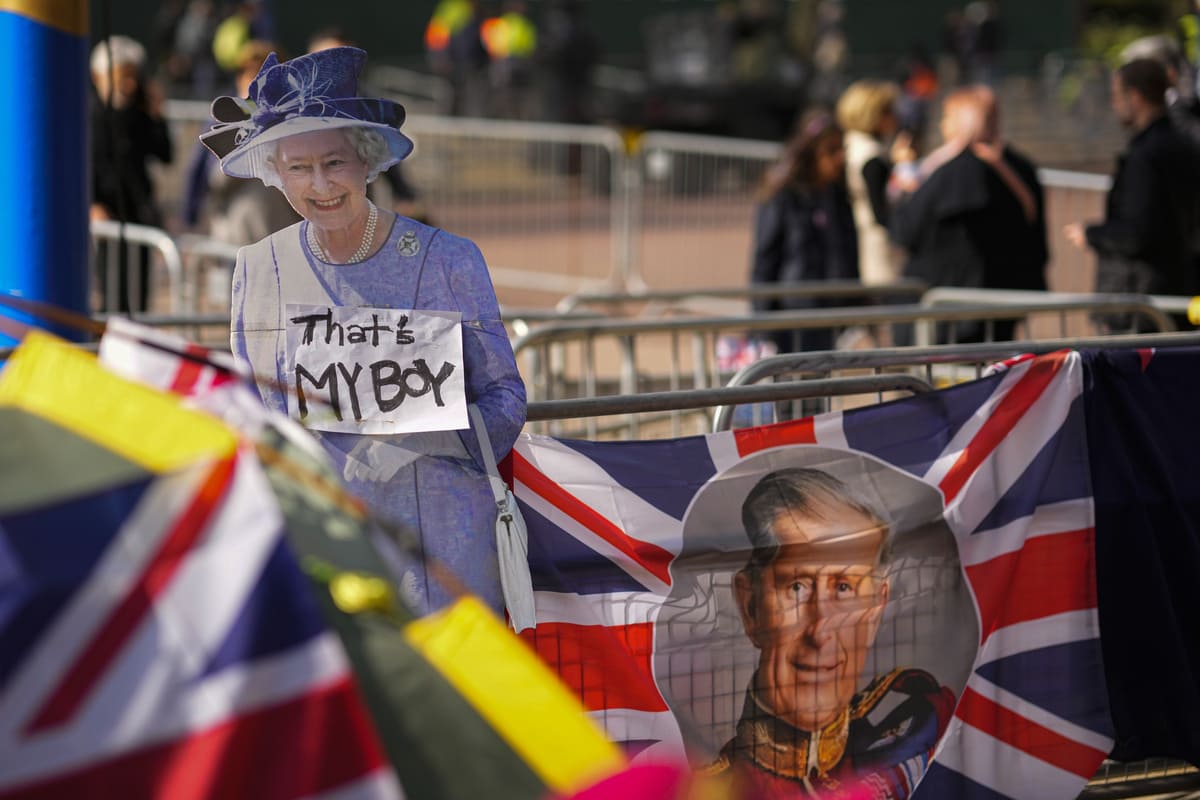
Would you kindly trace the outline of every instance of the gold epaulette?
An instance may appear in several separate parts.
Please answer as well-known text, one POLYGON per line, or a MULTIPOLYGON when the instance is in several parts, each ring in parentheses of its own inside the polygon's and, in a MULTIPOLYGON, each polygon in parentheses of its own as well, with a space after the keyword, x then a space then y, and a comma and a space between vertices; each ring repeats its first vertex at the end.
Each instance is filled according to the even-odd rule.
POLYGON ((901 668, 897 668, 877 678, 864 689, 852 698, 850 706, 850 718, 855 719, 860 719, 870 712, 883 696, 888 692, 895 681, 905 670, 901 668))
POLYGON ((723 750, 714 761, 698 768, 694 771, 694 775, 701 778, 707 778, 716 777, 721 775, 729 770, 732 763, 730 758, 726 751, 723 750))

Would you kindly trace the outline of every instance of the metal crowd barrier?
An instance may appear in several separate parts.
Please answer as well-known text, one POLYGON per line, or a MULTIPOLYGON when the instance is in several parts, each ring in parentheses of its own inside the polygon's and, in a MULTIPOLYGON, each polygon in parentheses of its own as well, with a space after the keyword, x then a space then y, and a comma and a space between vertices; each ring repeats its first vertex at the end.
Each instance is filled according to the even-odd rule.
POLYGON ((192 234, 183 234, 178 237, 177 241, 183 260, 186 279, 193 288, 193 296, 197 298, 195 309, 200 310, 229 309, 232 274, 239 246, 209 237, 192 234))
MULTIPOLYGON (((680 265, 687 265, 688 282, 698 285, 742 284, 747 277, 757 191, 765 171, 777 161, 782 149, 779 143, 662 132, 623 135, 610 128, 410 114, 404 127, 417 143, 417 153, 403 164, 406 178, 416 189, 434 224, 474 240, 488 256, 498 287, 560 296, 599 285, 613 290, 668 289, 680 285, 680 265)), ((1071 247, 1060 234, 1066 222, 1103 218, 1108 177, 1042 169, 1047 225, 1052 253, 1051 287, 1064 291, 1087 291, 1093 289, 1094 255, 1071 247)), ((182 152, 188 152, 208 114, 207 102, 170 101, 166 108, 182 152)), ((182 164, 166 169, 162 188, 166 197, 182 184, 182 164)))
POLYGON ((583 422, 581 427, 548 426, 553 435, 595 438, 601 430, 597 417, 626 415, 626 420, 605 430, 606 435, 621 434, 636 439, 642 434, 645 422, 669 421, 669 429, 659 429, 673 437, 681 434, 681 411, 707 411, 725 404, 775 402, 890 391, 903 391, 915 394, 931 391, 933 387, 927 382, 913 375, 893 374, 787 382, 750 386, 734 386, 557 400, 534 401, 528 404, 527 423, 537 427, 539 423, 569 420, 583 422), (645 421, 642 415, 659 414, 645 421))
POLYGON ((561 296, 588 286, 622 283, 622 251, 627 235, 629 201, 623 139, 616 131, 602 127, 410 115, 404 129, 417 145, 413 158, 404 162, 405 176, 419 189, 422 203, 429 208, 433 224, 472 239, 487 255, 496 285, 561 296))
MULTIPOLYGON (((1128 348, 1200 346, 1200 331, 1178 333, 1148 334, 934 346, 784 354, 762 359, 742 369, 729 380, 726 386, 739 387, 782 378, 791 379, 801 375, 818 380, 830 379, 837 373, 871 371, 872 375, 909 374, 937 387, 981 377, 988 365, 1022 354, 1042 354, 1064 349, 1103 348, 1107 349, 1128 348)), ((732 426, 734 406, 725 405, 715 409, 712 430, 717 431, 728 430, 732 426)))
MULTIPOLYGON (((1166 314, 1176 317, 1185 317, 1192 297, 1157 295, 1146 295, 1142 296, 1077 292, 1050 292, 954 287, 934 287, 922 295, 920 304, 927 307, 949 307, 965 304, 986 304, 1019 308, 1031 304, 1046 302, 1093 302, 1105 298, 1116 300, 1137 297, 1166 314)), ((1066 311, 1059 317, 1059 335, 1064 336, 1078 328, 1091 326, 1086 314, 1078 313, 1073 315, 1082 319, 1069 319, 1066 311)))
MULTIPOLYGON (((158 228, 130 223, 105 220, 90 222, 90 234, 94 247, 103 248, 107 264, 112 265, 107 271, 105 285, 101 286, 97 275, 92 284, 98 287, 100 304, 104 308, 118 308, 119 269, 126 268, 129 293, 136 299, 142 290, 140 270, 135 267, 141 257, 142 247, 158 255, 158 261, 150 260, 148 307, 161 306, 164 298, 169 311, 181 313, 190 309, 195 298, 184 277, 183 261, 175 241, 164 231, 158 228), (156 265, 160 265, 166 272, 166 284, 156 279, 156 265)), ((93 276, 97 268, 93 263, 93 276)))
POLYGON ((923 297, 929 287, 924 282, 907 279, 881 285, 865 285, 857 281, 803 281, 768 284, 754 284, 736 287, 702 287, 673 290, 644 290, 632 292, 592 291, 577 292, 564 298, 555 306, 561 313, 570 313, 582 306, 598 306, 608 310, 642 303, 647 307, 639 315, 646 316, 664 309, 673 310, 689 308, 705 301, 740 301, 740 310, 744 313, 746 301, 757 299, 883 300, 890 302, 916 301, 923 297))
MULTIPOLYGON (((532 329, 514 342, 514 350, 526 359, 525 377, 531 400, 542 400, 597 396, 614 383, 620 395, 663 389, 706 388, 723 383, 715 358, 716 343, 721 334, 737 336, 769 331, 820 330, 842 331, 852 327, 916 323, 1001 320, 1013 318, 1015 308, 977 305, 968 305, 945 308, 927 308, 917 305, 790 310, 745 316, 692 317, 673 319, 635 319, 563 321, 532 329), (652 372, 642 371, 638 352, 654 352, 652 372), (681 340, 687 340, 692 353, 686 366, 680 356, 681 340)), ((1160 331, 1174 330, 1169 316, 1139 297, 1043 303, 1022 306, 1023 313, 1059 313, 1064 310, 1131 313, 1143 318, 1160 331)))
MULTIPOLYGON (((132 321, 151 327, 170 329, 174 332, 210 347, 228 347, 231 318, 228 310, 229 304, 227 299, 222 310, 185 313, 136 313, 128 314, 104 311, 92 315, 94 320, 102 323, 115 316, 129 317, 132 321)), ((500 310, 502 318, 512 337, 518 337, 530 331, 535 325, 562 321, 565 317, 574 320, 600 320, 603 315, 581 311, 566 315, 553 309, 512 307, 502 306, 500 310)))
POLYGON ((1200 796, 1200 771, 1185 762, 1162 758, 1155 758, 1137 762, 1126 763, 1106 761, 1079 796, 1079 800, 1114 800, 1118 798, 1143 798, 1156 797, 1162 800, 1186 800, 1200 796))
POLYGON ((623 287, 630 290, 644 286, 667 288, 678 285, 679 265, 687 265, 692 284, 706 285, 730 281, 729 265, 737 265, 732 273, 738 285, 748 280, 756 197, 763 175, 783 152, 779 143, 664 132, 648 132, 636 140, 629 167, 638 191, 632 200, 626 270, 632 281, 623 287))

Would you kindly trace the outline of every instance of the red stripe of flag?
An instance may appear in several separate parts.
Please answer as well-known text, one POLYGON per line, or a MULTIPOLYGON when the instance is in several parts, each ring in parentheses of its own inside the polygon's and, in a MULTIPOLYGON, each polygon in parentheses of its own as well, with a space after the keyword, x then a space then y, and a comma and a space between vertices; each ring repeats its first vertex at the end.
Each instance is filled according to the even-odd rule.
POLYGON ((292 700, 248 713, 186 738, 123 754, 72 773, 56 775, 45 781, 0 792, 0 800, 64 800, 87 797, 132 797, 195 800, 206 798, 251 797, 260 800, 290 800, 326 792, 365 777, 386 764, 382 750, 352 682, 347 677, 292 700))
POLYGON ((765 426, 737 429, 733 432, 736 446, 740 456, 745 456, 755 452, 774 447, 793 444, 813 444, 817 442, 813 418, 809 417, 803 419, 765 426))
POLYGON ((947 505, 953 500, 969 479, 1038 399, 1060 370, 1069 355, 1068 351, 1061 351, 1035 359, 1024 374, 999 403, 941 481, 941 486, 947 505))
POLYGON ((235 469, 235 459, 230 457, 215 464, 183 513, 161 541, 159 548, 117 607, 82 651, 78 658, 24 730, 29 733, 56 726, 66 721, 78 710, 93 687, 98 682, 127 641, 138 627, 157 598, 173 579, 185 557, 201 536, 232 482, 235 469))
MULTIPOLYGON (((206 365, 199 360, 187 358, 181 358, 169 390, 174 393, 187 396, 192 393, 206 365)), ((204 358, 208 355, 205 349, 189 343, 186 349, 188 355, 204 358)))
POLYGON ((548 622, 522 632, 521 636, 579 697, 587 710, 628 709, 650 712, 667 711, 667 706, 655 684, 652 665, 653 623, 638 623, 622 626, 582 625, 558 622, 548 622))
POLYGON ((659 546, 630 537, 625 532, 542 473, 518 452, 511 450, 513 476, 542 498, 630 558, 666 584, 672 583, 669 568, 673 555, 659 546))
POLYGON ((960 700, 956 714, 965 723, 1029 755, 1086 779, 1091 778, 1106 757, 1106 753, 1066 737, 994 702, 968 687, 960 700))
POLYGON ((995 630, 1010 625, 1066 612, 1096 608, 1096 593, 1094 571, 1093 528, 1035 537, 1027 540, 1022 549, 964 568, 978 603, 981 617, 981 643, 995 630))

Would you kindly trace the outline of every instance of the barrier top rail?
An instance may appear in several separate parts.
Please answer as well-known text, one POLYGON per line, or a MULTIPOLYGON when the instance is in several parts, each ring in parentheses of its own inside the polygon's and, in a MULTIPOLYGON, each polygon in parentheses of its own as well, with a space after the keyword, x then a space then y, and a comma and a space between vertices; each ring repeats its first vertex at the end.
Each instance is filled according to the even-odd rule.
POLYGON ((240 246, 207 236, 195 234, 183 234, 177 237, 178 246, 181 252, 189 256, 202 256, 226 260, 231 263, 236 259, 240 246))
MULTIPOLYGON (((1027 353, 1038 355, 1065 349, 1085 349, 1090 348, 1117 349, 1157 347, 1200 346, 1200 330, 1191 332, 1110 336, 917 347, 903 347, 785 354, 764 358, 743 368, 728 381, 727 386, 745 386, 779 376, 805 372, 828 373, 836 370, 927 366, 971 363, 980 365, 1027 353)), ((732 406, 726 405, 715 410, 713 431, 728 430, 732 417, 732 406)))
POLYGON ((1112 180, 1109 175, 1042 168, 1037 171, 1040 182, 1046 187, 1050 188, 1073 189, 1101 193, 1106 192, 1111 188, 1112 180))
MULTIPOLYGON (((1109 297, 1127 299, 1132 296, 1096 293, 1052 292, 1021 290, 988 289, 957 287, 936 287, 930 289, 922 295, 920 303, 925 306, 950 305, 969 303, 991 303, 1007 305, 1026 305, 1040 300, 1066 302, 1109 297)), ((1184 296, 1156 295, 1141 295, 1144 301, 1169 314, 1185 315, 1193 298, 1184 296)))
POLYGON ((642 150, 651 150, 657 147, 667 147, 676 152, 718 156, 728 158, 741 158, 765 161, 772 161, 780 157, 784 150, 783 145, 777 142, 665 131, 647 131, 639 138, 639 144, 642 150))
POLYGON ((641 393, 632 395, 615 395, 587 398, 539 401, 528 403, 527 422, 534 422, 626 414, 703 409, 729 404, 764 402, 893 391, 908 391, 915 394, 932 391, 934 387, 919 377, 905 374, 890 374, 776 383, 752 386, 729 386, 713 388, 641 393))
POLYGON ((180 311, 186 307, 186 290, 183 278, 183 262, 178 246, 172 237, 160 228, 132 223, 109 220, 94 220, 89 223, 89 230, 92 237, 111 241, 145 245, 155 248, 161 255, 172 286, 171 301, 173 310, 180 311))
MULTIPOLYGON (((97 321, 104 322, 113 317, 128 318, 137 323, 151 327, 221 327, 228 329, 231 324, 231 318, 228 312, 187 313, 155 314, 151 313, 100 312, 91 316, 97 321)), ((563 313, 553 309, 501 307, 501 318, 518 331, 528 331, 530 323, 551 322, 563 320, 563 313)), ((598 313, 576 312, 571 315, 572 320, 598 320, 606 318, 598 313)))
POLYGON ((622 138, 616 130, 607 127, 540 122, 527 122, 481 118, 447 117, 414 114, 406 117, 405 130, 419 136, 425 134, 451 136, 469 136, 490 139, 508 140, 525 143, 532 140, 567 143, 583 143, 606 147, 615 152, 623 152, 624 146, 622 138))
POLYGON ((890 296, 903 296, 915 299, 923 297, 929 286, 922 281, 906 279, 889 284, 865 285, 857 281, 801 281, 772 284, 754 284, 738 287, 705 287, 675 290, 648 290, 626 293, 602 291, 579 291, 562 299, 555 308, 567 314, 580 305, 645 302, 678 302, 696 298, 727 299, 794 298, 848 298, 890 296))
POLYGON ((1175 331, 1174 323, 1166 313, 1149 303, 1144 296, 1105 295, 1102 301, 1086 300, 1030 303, 1020 309, 993 305, 972 304, 935 308, 913 305, 849 308, 824 308, 778 311, 742 316, 718 316, 652 320, 626 319, 590 321, 565 321, 536 328, 521 336, 514 343, 514 350, 518 351, 537 345, 570 340, 581 340, 603 335, 616 336, 644 333, 700 333, 738 328, 744 330, 775 330, 788 327, 798 329, 816 329, 901 322, 1011 319, 1018 310, 1024 313, 1073 311, 1132 312, 1140 314, 1156 324, 1161 331, 1175 331))

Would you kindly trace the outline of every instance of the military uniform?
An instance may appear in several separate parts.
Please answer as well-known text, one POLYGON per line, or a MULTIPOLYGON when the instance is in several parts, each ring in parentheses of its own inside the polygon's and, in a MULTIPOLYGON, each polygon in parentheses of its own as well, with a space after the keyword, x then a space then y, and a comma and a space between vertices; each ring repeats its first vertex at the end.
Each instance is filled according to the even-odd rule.
POLYGON ((925 770, 928 760, 953 711, 955 699, 950 689, 940 686, 931 674, 915 669, 898 669, 881 676, 853 697, 849 705, 830 723, 815 733, 795 728, 767 711, 755 695, 752 682, 734 738, 723 747, 717 760, 700 771, 705 780, 729 783, 732 796, 740 798, 801 798, 806 797, 899 800, 908 796, 925 770))

